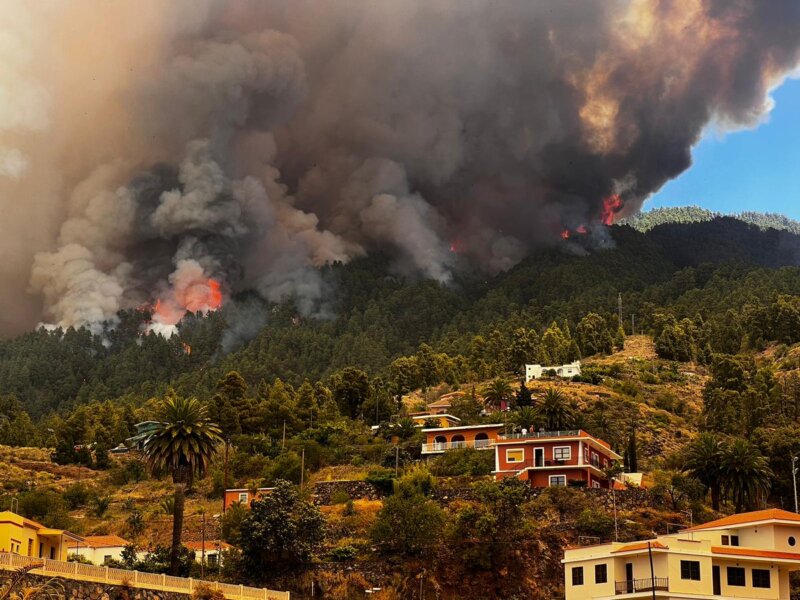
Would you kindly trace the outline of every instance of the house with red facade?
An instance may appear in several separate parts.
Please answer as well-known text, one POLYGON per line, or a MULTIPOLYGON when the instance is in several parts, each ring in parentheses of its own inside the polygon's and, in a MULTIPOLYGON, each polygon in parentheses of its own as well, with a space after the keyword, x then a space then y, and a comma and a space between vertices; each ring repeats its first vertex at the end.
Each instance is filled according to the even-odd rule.
POLYGON ((551 431, 527 432, 507 435, 499 434, 493 444, 495 452, 495 479, 499 480, 508 477, 516 477, 530 482, 532 487, 566 486, 573 482, 584 482, 580 484, 592 488, 609 488, 610 482, 603 471, 622 457, 611 449, 608 443, 592 436, 583 430, 571 430, 569 431, 551 431))
POLYGON ((224 495, 224 500, 223 509, 226 510, 234 504, 240 504, 248 509, 252 501, 261 498, 275 489, 270 487, 268 488, 259 488, 255 489, 241 488, 226 489, 224 495))
POLYGON ((501 424, 487 424, 449 427, 423 428, 422 431, 427 439, 422 445, 422 455, 439 454, 449 450, 461 448, 491 449, 503 430, 505 425, 501 424))

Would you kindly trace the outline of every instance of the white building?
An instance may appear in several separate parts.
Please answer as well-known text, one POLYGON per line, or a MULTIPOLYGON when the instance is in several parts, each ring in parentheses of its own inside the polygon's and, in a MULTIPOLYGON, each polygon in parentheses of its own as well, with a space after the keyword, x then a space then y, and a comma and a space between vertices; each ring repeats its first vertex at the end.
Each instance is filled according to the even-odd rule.
POLYGON ((106 563, 110 560, 121 560, 123 549, 131 543, 117 535, 99 535, 97 536, 86 536, 83 542, 71 542, 69 546, 69 554, 80 556, 96 565, 102 565, 106 563))
POLYGON ((205 545, 200 541, 192 541, 184 542, 184 546, 195 553, 195 561, 201 563, 204 555, 206 566, 214 567, 221 564, 221 553, 231 549, 230 544, 220 540, 206 540, 205 545))
POLYGON ((546 374, 553 371, 557 377, 568 378, 581 374, 581 363, 579 360, 571 363, 565 364, 558 366, 543 366, 538 364, 530 365, 525 364, 525 382, 527 383, 534 379, 541 379, 546 374))

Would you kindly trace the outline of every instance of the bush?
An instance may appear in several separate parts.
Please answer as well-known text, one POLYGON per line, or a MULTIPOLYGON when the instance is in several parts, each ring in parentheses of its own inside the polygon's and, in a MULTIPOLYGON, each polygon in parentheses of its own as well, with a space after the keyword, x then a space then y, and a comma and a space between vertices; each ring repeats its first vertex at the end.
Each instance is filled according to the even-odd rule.
POLYGON ((332 494, 331 499, 332 504, 338 505, 339 504, 345 504, 351 500, 350 495, 346 491, 342 490, 337 490, 332 494))
POLYGON ((430 468, 432 473, 437 476, 481 476, 490 475, 494 467, 494 453, 470 448, 450 450, 430 462, 430 468))
POLYGON ((328 555, 331 561, 340 562, 351 561, 355 559, 358 553, 356 548, 350 545, 347 545, 331 549, 328 555))
POLYGON ((222 591, 213 589, 209 584, 201 584, 196 586, 191 597, 195 600, 225 600, 225 596, 222 591))
POLYGON ((609 536, 614 530, 614 522, 612 517, 601 511, 587 508, 580 513, 576 523, 578 530, 581 534, 605 538, 609 536))
POLYGON ((119 486, 134 482, 138 482, 147 478, 147 473, 144 464, 138 460, 130 460, 111 469, 110 476, 111 481, 114 485, 119 486))
POLYGON ((393 493, 394 487, 394 471, 386 468, 379 469, 374 469, 370 471, 365 479, 365 481, 372 484, 380 491, 387 495, 393 493))
POLYGON ((91 496, 90 489, 84 484, 79 482, 69 485, 64 491, 62 497, 68 508, 72 510, 85 506, 88 502, 91 496))

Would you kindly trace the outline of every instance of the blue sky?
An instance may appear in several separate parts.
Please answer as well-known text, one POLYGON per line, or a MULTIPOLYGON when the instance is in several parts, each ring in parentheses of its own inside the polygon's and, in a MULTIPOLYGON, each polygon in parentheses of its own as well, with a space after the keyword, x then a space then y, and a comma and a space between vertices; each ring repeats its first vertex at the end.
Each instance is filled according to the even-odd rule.
POLYGON ((665 206, 699 205, 711 210, 728 213, 748 210, 781 213, 800 220, 800 79, 793 79, 786 82, 772 94, 775 104, 768 121, 754 129, 725 134, 709 131, 693 150, 693 165, 679 177, 669 182, 645 203, 644 209, 665 206))

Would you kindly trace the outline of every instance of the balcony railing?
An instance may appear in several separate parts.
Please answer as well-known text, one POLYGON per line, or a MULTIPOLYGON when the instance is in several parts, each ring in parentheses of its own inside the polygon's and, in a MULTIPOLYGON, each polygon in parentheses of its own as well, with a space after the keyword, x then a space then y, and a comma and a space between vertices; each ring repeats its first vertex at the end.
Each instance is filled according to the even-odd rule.
POLYGON ((221 591, 227 600, 289 600, 290 593, 212 581, 206 581, 99 566, 46 559, 38 559, 11 553, 0 552, 0 570, 17 570, 23 568, 33 568, 30 572, 34 575, 39 575, 112 585, 178 593, 190 596, 201 586, 206 586, 214 590, 221 591))
POLYGON ((647 578, 645 579, 637 579, 618 581, 615 582, 615 594, 623 594, 641 592, 662 591, 668 591, 669 587, 669 578, 647 578))
POLYGON ((567 437, 578 437, 580 434, 580 430, 561 430, 557 431, 532 431, 524 434, 520 433, 501 434, 497 437, 502 440, 517 439, 531 439, 544 438, 567 437))
POLYGON ((465 448, 486 449, 494 447, 494 440, 487 440, 461 441, 425 443, 422 444, 422 453, 430 453, 443 452, 449 450, 465 448))

